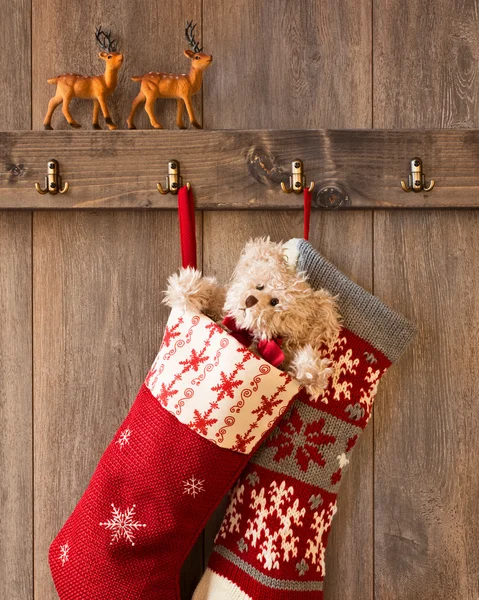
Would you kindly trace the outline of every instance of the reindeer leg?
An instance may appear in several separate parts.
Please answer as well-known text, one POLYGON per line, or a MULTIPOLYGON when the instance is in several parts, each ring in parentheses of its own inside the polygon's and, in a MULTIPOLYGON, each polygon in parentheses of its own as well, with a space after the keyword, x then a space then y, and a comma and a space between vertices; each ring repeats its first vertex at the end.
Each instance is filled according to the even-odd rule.
POLYGON ((57 107, 62 101, 62 96, 57 95, 49 100, 47 113, 44 119, 43 124, 45 130, 52 130, 51 121, 53 113, 57 107))
POLYGON ((117 127, 112 120, 109 113, 108 106, 106 101, 106 97, 103 95, 99 95, 97 98, 107 125, 110 130, 115 130, 118 128, 117 127))
POLYGON ((146 98, 144 93, 140 89, 140 91, 133 101, 130 113, 127 120, 128 129, 136 129, 134 122, 134 117, 138 108, 141 103, 145 102, 146 98))
POLYGON ((100 130, 101 128, 99 124, 99 113, 100 105, 98 100, 97 99, 93 99, 93 111, 92 124, 94 129, 96 130, 100 130))
POLYGON ((191 97, 187 96, 184 97, 184 102, 187 110, 191 125, 196 128, 201 129, 202 127, 198 121, 196 120, 191 100, 191 97))
POLYGON ((149 95, 146 99, 145 109, 150 119, 151 125, 156 129, 163 129, 162 125, 158 122, 155 115, 154 108, 156 97, 153 95, 149 95))
POLYGON ((183 116, 184 103, 183 99, 178 99, 177 102, 177 117, 176 122, 179 129, 186 129, 186 126, 184 125, 183 116))
POLYGON ((64 96, 63 101, 62 112, 70 126, 74 128, 81 128, 81 125, 76 121, 74 119, 71 114, 69 110, 69 105, 73 95, 71 94, 64 96))

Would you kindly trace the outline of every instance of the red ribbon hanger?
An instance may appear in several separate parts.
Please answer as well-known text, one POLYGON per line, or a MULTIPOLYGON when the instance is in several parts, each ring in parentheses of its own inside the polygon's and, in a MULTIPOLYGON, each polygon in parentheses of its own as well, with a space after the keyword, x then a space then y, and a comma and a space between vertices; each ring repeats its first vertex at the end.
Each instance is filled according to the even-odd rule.
POLYGON ((180 240, 182 260, 182 265, 184 268, 189 267, 197 269, 196 239, 195 212, 193 191, 191 187, 183 186, 178 190, 178 211, 180 235, 180 240))

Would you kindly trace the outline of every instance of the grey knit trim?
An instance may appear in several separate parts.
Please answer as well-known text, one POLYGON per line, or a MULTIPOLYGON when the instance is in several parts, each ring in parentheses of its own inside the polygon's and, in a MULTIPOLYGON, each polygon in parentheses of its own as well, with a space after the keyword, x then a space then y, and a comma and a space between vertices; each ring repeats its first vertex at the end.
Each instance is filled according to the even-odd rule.
POLYGON ((392 362, 398 359, 414 336, 416 331, 415 327, 411 322, 394 311, 377 298, 352 281, 327 260, 306 240, 298 240, 298 248, 297 269, 306 273, 310 284, 317 289, 324 288, 334 295, 338 297, 338 303, 344 327, 363 338, 380 351, 392 362))
POLYGON ((323 581, 308 581, 282 580, 270 577, 264 574, 241 559, 228 549, 220 545, 215 545, 214 551, 248 574, 257 581, 263 585, 272 589, 303 592, 310 591, 323 591, 323 581))

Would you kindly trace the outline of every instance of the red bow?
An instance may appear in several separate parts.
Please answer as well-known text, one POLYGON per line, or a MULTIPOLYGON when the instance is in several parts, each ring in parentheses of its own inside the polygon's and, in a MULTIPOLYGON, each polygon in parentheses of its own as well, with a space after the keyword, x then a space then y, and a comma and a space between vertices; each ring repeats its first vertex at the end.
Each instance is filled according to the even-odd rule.
MULTIPOLYGON (((258 352, 263 359, 277 368, 283 361, 285 356, 281 349, 282 339, 278 337, 270 340, 262 340, 257 343, 258 352)), ((253 337, 249 330, 238 327, 234 318, 230 316, 226 316, 223 321, 223 325, 229 329, 232 336, 244 346, 249 347, 253 341, 253 337)))

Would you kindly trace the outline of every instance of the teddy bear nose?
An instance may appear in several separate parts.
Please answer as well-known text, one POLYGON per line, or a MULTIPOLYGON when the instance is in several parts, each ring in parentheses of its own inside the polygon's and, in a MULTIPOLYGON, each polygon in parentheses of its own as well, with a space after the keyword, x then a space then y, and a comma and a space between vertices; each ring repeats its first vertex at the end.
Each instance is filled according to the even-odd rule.
POLYGON ((246 308, 250 308, 257 304, 258 303, 258 299, 255 296, 251 295, 249 296, 248 296, 245 302, 245 304, 246 308))

